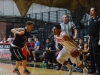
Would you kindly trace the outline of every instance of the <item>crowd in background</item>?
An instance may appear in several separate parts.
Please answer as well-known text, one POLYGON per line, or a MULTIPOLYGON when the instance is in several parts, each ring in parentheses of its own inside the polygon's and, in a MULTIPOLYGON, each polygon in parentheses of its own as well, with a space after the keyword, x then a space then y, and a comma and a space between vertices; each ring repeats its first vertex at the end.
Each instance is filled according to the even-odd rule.
MULTIPOLYGON (((55 42, 53 36, 49 38, 48 37, 45 41, 45 44, 43 45, 42 46, 40 41, 39 43, 39 40, 37 36, 33 35, 33 37, 32 38, 28 38, 28 40, 27 45, 30 52, 30 54, 27 59, 28 61, 35 62, 40 62, 45 61, 45 62, 48 66, 53 65, 51 66, 56 66, 58 70, 62 69, 62 65, 56 61, 56 58, 59 52, 60 51, 56 50, 55 46, 55 42)), ((87 43, 84 43, 84 39, 82 38, 80 38, 78 43, 80 48, 81 48, 85 51, 82 52, 85 52, 81 54, 80 59, 84 64, 86 66, 87 66, 89 59, 89 55, 88 50, 89 52, 88 45, 87 43)), ((9 35, 9 38, 5 39, 7 38, 3 38, 0 43, 2 44, 3 43, 9 43, 9 44, 13 42, 14 37, 11 37, 11 35, 9 35)), ((62 45, 58 44, 59 49, 61 50, 63 48, 62 45)))

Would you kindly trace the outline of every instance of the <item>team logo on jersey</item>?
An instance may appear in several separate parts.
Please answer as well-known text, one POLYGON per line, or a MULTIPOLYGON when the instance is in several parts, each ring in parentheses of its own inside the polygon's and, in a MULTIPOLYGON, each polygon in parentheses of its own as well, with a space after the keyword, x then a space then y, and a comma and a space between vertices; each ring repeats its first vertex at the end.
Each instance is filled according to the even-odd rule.
POLYGON ((59 43, 60 42, 64 42, 65 41, 61 39, 57 39, 59 43))

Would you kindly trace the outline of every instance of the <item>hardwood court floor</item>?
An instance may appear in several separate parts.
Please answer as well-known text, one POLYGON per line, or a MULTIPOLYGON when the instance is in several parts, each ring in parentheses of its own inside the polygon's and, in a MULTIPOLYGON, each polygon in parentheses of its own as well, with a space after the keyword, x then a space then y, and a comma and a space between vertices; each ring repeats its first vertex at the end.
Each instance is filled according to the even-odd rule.
MULTIPOLYGON (((50 69, 46 69, 33 67, 28 67, 28 69, 32 74, 33 75, 67 75, 67 71, 61 71, 50 69)), ((10 64, 8 64, 0 63, 0 75, 18 75, 12 72, 12 71, 14 67, 14 65, 10 64)), ((73 72, 73 74, 71 75, 84 75, 81 73, 73 72)), ((20 68, 22 73, 23 68, 21 67, 20 68)), ((20 75, 25 75, 23 73, 20 75)), ((87 75, 91 75, 93 74, 89 74, 87 75)))

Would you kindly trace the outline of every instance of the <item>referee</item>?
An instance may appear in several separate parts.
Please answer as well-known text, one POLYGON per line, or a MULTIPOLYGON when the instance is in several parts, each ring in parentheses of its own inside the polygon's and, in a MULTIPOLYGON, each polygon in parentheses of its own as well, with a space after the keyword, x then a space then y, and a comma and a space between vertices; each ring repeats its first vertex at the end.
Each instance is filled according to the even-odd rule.
POLYGON ((90 14, 92 18, 90 19, 89 32, 89 42, 88 40, 89 44, 90 54, 91 68, 91 72, 89 73, 95 73, 96 71, 96 67, 98 67, 98 75, 100 75, 100 54, 99 56, 100 52, 100 45, 98 44, 99 42, 99 31, 100 23, 100 19, 97 15, 97 11, 98 12, 96 8, 91 8, 90 10, 90 14), (95 64, 96 64, 96 65, 95 66, 95 64))

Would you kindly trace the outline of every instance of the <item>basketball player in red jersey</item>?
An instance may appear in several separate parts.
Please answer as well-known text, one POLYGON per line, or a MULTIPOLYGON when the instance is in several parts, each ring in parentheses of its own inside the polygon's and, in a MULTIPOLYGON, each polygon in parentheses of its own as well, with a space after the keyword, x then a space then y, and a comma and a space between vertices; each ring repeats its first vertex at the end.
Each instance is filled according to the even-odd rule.
POLYGON ((73 70, 74 69, 72 65, 69 64, 67 60, 69 59, 67 58, 70 58, 72 62, 79 66, 83 69, 83 75, 87 75, 88 74, 88 70, 87 70, 85 66, 84 68, 84 66, 79 59, 79 56, 75 58, 74 58, 70 55, 70 51, 74 48, 80 49, 79 48, 79 47, 76 42, 73 41, 66 33, 62 32, 61 31, 61 26, 59 25, 55 25, 53 28, 53 32, 55 35, 54 34, 54 38, 56 45, 56 49, 60 50, 59 49, 57 45, 58 45, 59 42, 63 47, 61 51, 60 51, 57 57, 57 61, 63 65, 66 65, 69 69, 68 75, 71 75, 73 70))
POLYGON ((26 59, 27 59, 29 53, 30 56, 30 53, 27 47, 28 45, 26 42, 25 45, 22 49, 22 52, 26 59))

